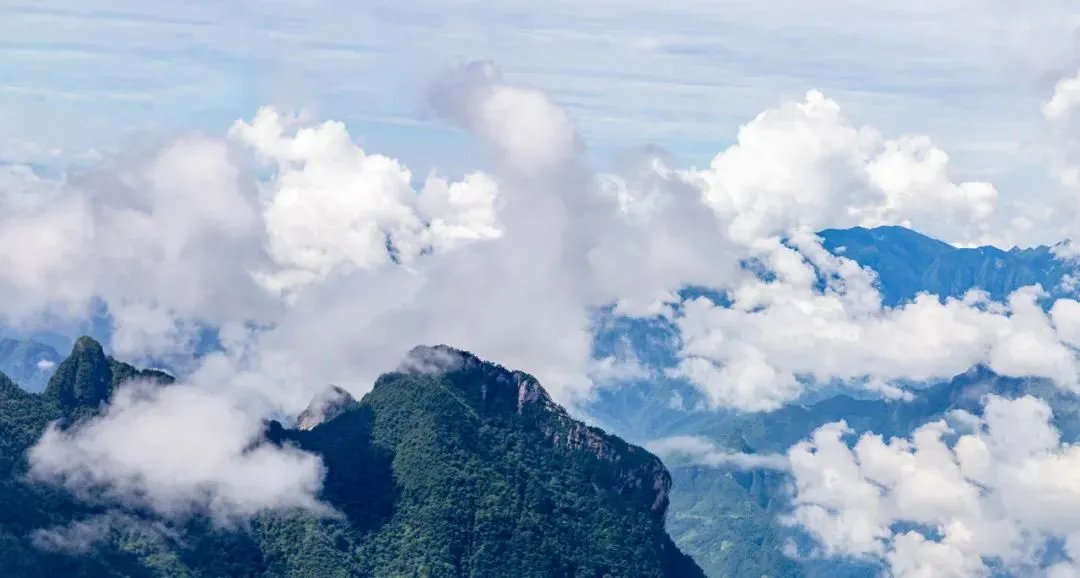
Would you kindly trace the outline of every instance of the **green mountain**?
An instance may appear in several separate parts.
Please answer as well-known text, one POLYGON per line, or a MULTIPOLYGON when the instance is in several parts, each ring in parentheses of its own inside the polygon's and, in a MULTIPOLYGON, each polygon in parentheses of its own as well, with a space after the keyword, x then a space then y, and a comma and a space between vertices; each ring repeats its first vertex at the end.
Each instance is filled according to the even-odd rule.
MULTIPOLYGON (((653 372, 649 379, 602 390, 587 411, 604 428, 639 443, 673 435, 692 435, 706 437, 728 451, 783 452, 824 423, 844 419, 855 431, 875 431, 885 436, 910 434, 912 429, 955 408, 978 412, 980 397, 991 392, 1007 396, 1035 394, 1051 403, 1064 439, 1080 439, 1080 401, 1043 380, 1005 379, 979 367, 939 383, 925 383, 912 402, 856 399, 830 387, 814 397, 767 414, 693 410, 701 395, 687 382, 671 377, 664 371, 677 363, 678 332, 667 319, 605 319, 594 343, 597 357, 618 354, 618 347, 627 347, 653 372)), ((790 507, 785 475, 773 472, 741 472, 674 463, 669 465, 674 481, 667 528, 680 549, 692 555, 709 576, 720 578, 744 576, 811 577, 877 576, 880 570, 848 561, 796 560, 784 555, 784 544, 801 537, 780 521, 790 507)), ((894 306, 907 302, 923 291, 945 297, 958 297, 975 288, 1000 301, 1022 286, 1040 284, 1050 297, 1042 302, 1048 306, 1055 297, 1074 296, 1078 262, 1058 259, 1051 247, 1003 250, 993 247, 960 248, 903 227, 886 227, 821 230, 823 247, 873 270, 885 305, 894 306)))
POLYGON ((51 421, 91 416, 118 385, 129 378, 156 379, 165 386, 172 378, 157 372, 142 372, 107 357, 96 342, 83 338, 60 366, 43 394, 26 393, 4 377, 0 381, 0 489, 0 567, 4 576, 331 576, 703 577, 697 565, 674 546, 664 529, 671 479, 661 462, 645 450, 572 419, 530 375, 506 369, 447 347, 417 348, 409 358, 439 361, 407 364, 402 370, 384 375, 360 402, 332 391, 333 411, 320 399, 320 419, 307 420, 305 429, 291 429, 269 421, 266 435, 273 444, 293 444, 322 457, 327 472, 321 499, 341 515, 325 517, 299 512, 264 512, 242 528, 222 529, 199 517, 179 521, 157 520, 145 512, 82 504, 59 490, 26 481, 23 454, 51 421), (104 527, 104 541, 74 556, 35 546, 35 530, 60 524, 104 527))

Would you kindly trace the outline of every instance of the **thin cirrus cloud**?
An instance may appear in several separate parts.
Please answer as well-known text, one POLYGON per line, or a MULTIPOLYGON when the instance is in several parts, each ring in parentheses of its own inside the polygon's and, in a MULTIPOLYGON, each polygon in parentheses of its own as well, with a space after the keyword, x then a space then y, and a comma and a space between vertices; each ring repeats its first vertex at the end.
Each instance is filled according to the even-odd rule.
POLYGON ((862 1, 810 5, 788 0, 765 7, 745 1, 648 3, 644 2, 454 3, 449 15, 446 4, 420 0, 355 4, 333 0, 195 6, 176 2, 156 3, 153 10, 121 0, 94 3, 51 0, 10 3, 0 24, 1 77, 21 79, 1 93, 0 140, 31 134, 51 147, 78 150, 102 144, 115 147, 133 132, 219 127, 270 99, 288 109, 311 105, 391 147, 397 157, 445 166, 447 155, 438 153, 449 142, 462 143, 418 112, 417 93, 431 75, 447 65, 497 55, 516 80, 543 86, 578 119, 583 135, 600 150, 611 150, 642 140, 661 144, 693 162, 705 161, 746 117, 815 86, 896 134, 917 122, 958 158, 966 180, 969 173, 1030 179, 1038 95, 1029 88, 1068 64, 1068 3, 1052 2, 1030 10, 999 1, 911 2, 898 6, 862 1), (393 124, 404 117, 424 124, 407 130, 393 124), (116 99, 139 94, 137 107, 116 99), (60 95, 84 96, 73 104, 60 95))

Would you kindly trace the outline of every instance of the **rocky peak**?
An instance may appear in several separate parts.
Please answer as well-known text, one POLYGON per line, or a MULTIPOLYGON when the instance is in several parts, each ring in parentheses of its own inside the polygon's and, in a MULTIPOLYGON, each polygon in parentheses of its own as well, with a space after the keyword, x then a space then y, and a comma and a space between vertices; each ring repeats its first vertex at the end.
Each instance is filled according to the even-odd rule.
MULTIPOLYGON (((666 511, 671 483, 670 476, 660 460, 645 450, 575 419, 562 407, 555 402, 536 378, 526 372, 509 370, 497 364, 485 361, 470 353, 442 345, 417 347, 410 351, 395 375, 436 375, 443 384, 452 386, 455 396, 480 414, 502 420, 518 421, 539 432, 551 446, 566 452, 587 454, 605 464, 597 470, 597 483, 622 495, 635 494, 650 505, 654 514, 662 517, 666 511)), ((393 381, 394 373, 385 378, 393 381)))
POLYGON ((478 410, 498 413, 511 411, 521 415, 527 413, 530 407, 561 411, 535 377, 521 371, 511 371, 500 365, 483 360, 471 353, 445 345, 419 346, 412 349, 396 371, 408 375, 438 375, 443 377, 469 399, 473 400, 478 410))
POLYGON ((337 386, 331 386, 317 396, 297 418, 296 428, 303 431, 311 430, 323 423, 332 420, 358 405, 358 403, 353 396, 343 389, 337 386))
POLYGON ((44 396, 58 402, 63 408, 86 407, 95 407, 107 399, 111 392, 112 384, 112 373, 109 360, 100 344, 92 338, 84 336, 77 340, 69 357, 60 363, 45 389, 44 396))

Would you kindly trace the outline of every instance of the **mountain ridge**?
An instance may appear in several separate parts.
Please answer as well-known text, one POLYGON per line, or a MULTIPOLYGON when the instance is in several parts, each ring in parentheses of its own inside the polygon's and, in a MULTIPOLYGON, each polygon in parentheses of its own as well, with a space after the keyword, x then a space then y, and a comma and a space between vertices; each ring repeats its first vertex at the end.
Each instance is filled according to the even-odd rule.
POLYGON ((902 226, 884 226, 873 228, 825 229, 818 233, 824 247, 833 254, 849 258, 877 273, 884 304, 894 306, 913 299, 917 293, 925 292, 945 297, 960 297, 970 289, 977 288, 987 292, 993 300, 1002 301, 1012 292, 1024 286, 1039 284, 1050 296, 1061 296, 1068 293, 1062 285, 1068 275, 1075 272, 1076 264, 1058 258, 1052 247, 1044 245, 1022 249, 1015 247, 1007 251, 993 246, 957 247, 902 226))
POLYGON ((129 379, 152 379, 166 388, 173 380, 111 359, 94 340, 79 340, 42 395, 26 392, 6 378, 0 378, 0 430, 24 428, 9 448, 0 442, 0 455, 12 459, 12 468, 0 471, 0 504, 10 515, 0 520, 0 566, 15 576, 355 576, 690 577, 703 576, 700 568, 673 544, 663 527, 671 481, 661 461, 647 451, 571 418, 530 374, 510 370, 445 346, 415 349, 404 366, 379 378, 370 393, 306 430, 267 421, 266 436, 271 443, 292 445, 322 457, 326 473, 320 497, 339 517, 303 511, 265 511, 240 528, 221 528, 198 516, 180 520, 156 519, 136 509, 81 503, 61 489, 34 483, 18 473, 26 470, 23 454, 49 422, 60 420, 60 427, 95 416, 114 389, 129 379), (39 548, 33 533, 41 528, 104 523, 105 534, 95 546, 74 556, 39 548))

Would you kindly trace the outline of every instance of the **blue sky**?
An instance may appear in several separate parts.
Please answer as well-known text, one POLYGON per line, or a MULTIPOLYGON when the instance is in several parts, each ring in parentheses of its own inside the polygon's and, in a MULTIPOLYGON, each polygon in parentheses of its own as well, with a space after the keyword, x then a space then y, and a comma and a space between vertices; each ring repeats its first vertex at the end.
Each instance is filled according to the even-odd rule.
POLYGON ((762 111, 816 88, 839 102, 854 120, 890 134, 925 133, 952 156, 955 178, 992 180, 1007 198, 1049 186, 1045 172, 1047 140, 1039 108, 1072 65, 1068 32, 1056 35, 1061 3, 1047 3, 1039 13, 1020 13, 991 1, 907 2, 900 8, 863 0, 810 3, 787 0, 767 3, 733 0, 714 2, 667 1, 494 2, 409 0, 356 2, 296 1, 159 2, 51 0, 5 0, 0 11, 0 157, 9 162, 61 163, 81 159, 88 148, 107 154, 191 130, 220 134, 237 118, 248 118, 262 103, 345 121, 365 146, 401 158, 422 174, 431 166, 454 174, 477 164, 471 140, 430 113, 424 101, 425 86, 447 66, 479 59, 494 60, 511 81, 530 84, 547 92, 575 118, 597 162, 646 143, 660 145, 688 165, 702 166, 734 140, 738 127, 762 111))

